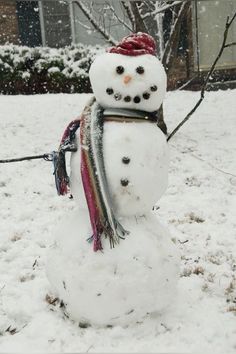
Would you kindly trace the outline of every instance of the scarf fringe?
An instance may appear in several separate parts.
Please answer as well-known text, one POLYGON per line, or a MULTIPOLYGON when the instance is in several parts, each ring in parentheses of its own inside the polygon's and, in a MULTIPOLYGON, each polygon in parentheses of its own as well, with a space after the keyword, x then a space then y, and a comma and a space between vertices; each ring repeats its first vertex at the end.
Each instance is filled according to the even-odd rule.
POLYGON ((102 244, 101 240, 103 235, 105 239, 109 238, 110 247, 113 248, 120 242, 120 239, 125 239, 125 236, 129 234, 129 231, 125 230, 122 226, 118 221, 114 221, 116 222, 116 225, 115 232, 112 228, 110 224, 107 220, 103 220, 105 221, 97 228, 95 233, 92 237, 94 244, 94 251, 102 250, 102 244))

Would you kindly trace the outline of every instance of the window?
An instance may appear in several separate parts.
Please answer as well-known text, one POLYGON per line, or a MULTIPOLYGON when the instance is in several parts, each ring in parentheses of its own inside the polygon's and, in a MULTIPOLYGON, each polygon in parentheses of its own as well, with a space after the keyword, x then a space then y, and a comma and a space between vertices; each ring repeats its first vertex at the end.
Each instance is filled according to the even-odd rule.
MULTIPOLYGON (((215 1, 195 1, 194 18, 195 16, 194 27, 196 44, 195 45, 196 50, 195 61, 195 67, 199 67, 201 69, 208 69, 212 64, 217 55, 223 40, 223 35, 226 21, 228 14, 231 18, 235 9, 235 0, 215 1)), ((229 68, 236 67, 236 47, 232 45, 232 47, 225 49, 221 58, 217 65, 218 68, 229 68)), ((234 34, 236 30, 236 24, 234 22, 228 35, 228 43, 234 41, 234 34)))
POLYGON ((40 16, 42 37, 44 46, 57 47, 63 47, 71 44, 71 27, 70 16, 69 5, 63 1, 53 1, 50 0, 46 1, 39 1, 40 11, 40 16))
POLYGON ((41 34, 40 23, 39 10, 38 1, 27 2, 23 1, 17 1, 16 6, 16 11, 18 20, 19 40, 22 45, 26 45, 31 47, 38 46, 42 44, 42 39, 41 34))

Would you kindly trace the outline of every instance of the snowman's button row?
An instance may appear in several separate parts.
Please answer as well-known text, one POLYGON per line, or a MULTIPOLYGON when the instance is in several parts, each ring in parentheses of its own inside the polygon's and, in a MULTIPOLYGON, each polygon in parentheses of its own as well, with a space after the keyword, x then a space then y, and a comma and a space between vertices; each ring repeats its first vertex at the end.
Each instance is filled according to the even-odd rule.
MULTIPOLYGON (((115 93, 114 96, 115 100, 118 101, 122 99, 122 95, 119 93, 115 93)), ((148 92, 144 92, 142 96, 145 100, 148 100, 150 97, 150 93, 148 92)), ((138 95, 133 98, 134 103, 139 103, 141 100, 140 95, 139 97, 138 95)), ((114 92, 115 91, 111 88, 107 88, 106 91, 106 92, 108 95, 112 95, 114 92)), ((132 98, 130 98, 132 97, 128 95, 124 97, 124 101, 126 102, 130 102, 132 98)), ((157 91, 157 87, 156 85, 152 85, 150 88, 151 91, 153 92, 157 91)))
MULTIPOLYGON (((128 186, 129 182, 130 181, 126 178, 122 178, 120 181, 121 185, 124 187, 128 186)), ((129 164, 130 162, 130 158, 126 156, 125 155, 122 159, 122 162, 125 164, 129 164)))

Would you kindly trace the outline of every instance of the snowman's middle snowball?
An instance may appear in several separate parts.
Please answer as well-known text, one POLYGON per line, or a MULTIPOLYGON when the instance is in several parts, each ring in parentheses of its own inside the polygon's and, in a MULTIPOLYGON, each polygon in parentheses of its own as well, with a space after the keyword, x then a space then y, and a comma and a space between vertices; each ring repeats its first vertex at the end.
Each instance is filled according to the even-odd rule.
MULTIPOLYGON (((115 213, 120 216, 137 215, 141 215, 150 211, 153 206, 166 190, 168 182, 169 153, 169 149, 165 136, 155 123, 146 122, 134 123, 130 122, 128 123, 106 122, 104 126, 103 142, 104 160, 109 190, 111 195, 113 208, 115 213)), ((76 153, 72 154, 71 165, 71 187, 73 196, 77 199, 80 206, 86 208, 86 204, 80 174, 80 154, 76 153)), ((79 136, 78 138, 78 146, 80 146, 79 136)))

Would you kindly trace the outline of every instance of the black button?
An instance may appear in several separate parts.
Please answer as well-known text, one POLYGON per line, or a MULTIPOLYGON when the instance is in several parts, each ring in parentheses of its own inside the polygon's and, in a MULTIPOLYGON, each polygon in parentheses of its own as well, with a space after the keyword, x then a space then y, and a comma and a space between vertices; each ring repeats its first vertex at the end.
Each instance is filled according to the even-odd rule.
POLYGON ((107 94, 110 95, 114 93, 112 92, 114 92, 112 88, 107 88, 106 91, 107 94))
POLYGON ((154 85, 150 87, 151 91, 153 91, 153 92, 157 91, 157 87, 158 86, 154 85))
POLYGON ((121 100, 122 97, 120 93, 116 93, 114 96, 115 100, 117 101, 121 100))
POLYGON ((139 103, 141 100, 139 96, 135 96, 134 99, 134 103, 139 103))
POLYGON ((143 98, 147 100, 148 98, 149 100, 150 94, 148 92, 144 92, 146 93, 143 93, 143 98))
POLYGON ((131 97, 129 96, 125 96, 124 99, 125 102, 130 102, 131 101, 131 97))
POLYGON ((124 187, 128 185, 129 183, 128 179, 121 179, 121 181, 120 181, 122 186, 124 186, 124 187))
POLYGON ((130 158, 128 157, 124 157, 123 156, 122 161, 124 164, 129 164, 130 160, 130 158))

